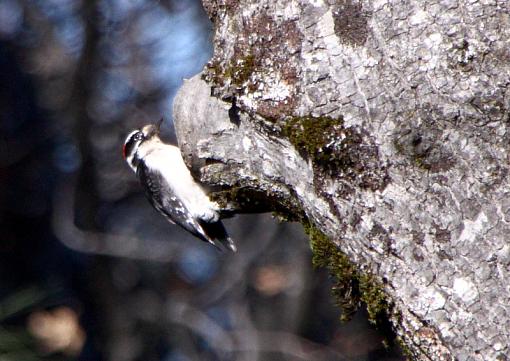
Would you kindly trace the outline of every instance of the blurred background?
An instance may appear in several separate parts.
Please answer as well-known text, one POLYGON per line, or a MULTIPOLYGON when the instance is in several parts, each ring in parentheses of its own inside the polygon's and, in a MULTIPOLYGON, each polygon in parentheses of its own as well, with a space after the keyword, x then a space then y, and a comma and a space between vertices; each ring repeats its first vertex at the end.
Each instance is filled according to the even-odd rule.
POLYGON ((331 285, 326 270, 312 270, 308 241, 298 224, 280 224, 269 215, 238 216, 225 222, 239 249, 236 254, 222 254, 165 221, 146 201, 136 179, 121 157, 122 140, 132 129, 165 117, 164 134, 170 139, 173 135, 171 112, 173 98, 183 79, 198 73, 212 54, 211 39, 212 27, 198 0, 0 0, 0 361, 62 360, 127 361, 250 360, 403 360, 394 350, 382 347, 383 337, 368 325, 364 309, 358 312, 352 321, 342 326, 330 292, 331 285))

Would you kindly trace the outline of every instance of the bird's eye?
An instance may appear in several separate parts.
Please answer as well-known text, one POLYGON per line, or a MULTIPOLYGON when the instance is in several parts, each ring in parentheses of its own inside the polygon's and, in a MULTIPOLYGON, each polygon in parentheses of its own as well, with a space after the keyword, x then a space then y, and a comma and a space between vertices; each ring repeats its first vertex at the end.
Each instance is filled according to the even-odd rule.
POLYGON ((129 135, 128 136, 125 143, 124 142, 123 150, 123 154, 124 160, 132 152, 136 144, 143 140, 143 133, 139 131, 135 131, 129 135))

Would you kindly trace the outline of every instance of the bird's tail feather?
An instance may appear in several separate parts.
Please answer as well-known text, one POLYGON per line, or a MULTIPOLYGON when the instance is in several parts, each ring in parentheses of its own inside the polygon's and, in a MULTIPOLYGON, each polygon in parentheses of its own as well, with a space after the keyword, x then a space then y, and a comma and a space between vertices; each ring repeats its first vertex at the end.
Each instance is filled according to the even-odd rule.
POLYGON ((227 234, 226 230, 222 222, 218 221, 213 223, 203 222, 203 220, 200 224, 205 232, 206 236, 210 239, 206 240, 214 244, 216 242, 220 243, 223 248, 226 248, 233 252, 235 252, 237 249, 234 242, 231 237, 227 234))

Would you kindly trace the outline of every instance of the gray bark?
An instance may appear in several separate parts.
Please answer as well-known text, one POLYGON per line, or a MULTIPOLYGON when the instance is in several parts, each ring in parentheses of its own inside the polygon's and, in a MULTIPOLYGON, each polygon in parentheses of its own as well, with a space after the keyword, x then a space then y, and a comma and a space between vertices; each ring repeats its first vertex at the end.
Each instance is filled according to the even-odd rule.
MULTIPOLYGON (((417 360, 506 360, 510 352, 510 246, 507 238, 510 230, 509 144, 510 20, 508 1, 484 0, 398 1, 248 0, 203 1, 215 25, 215 54, 204 74, 186 82, 175 100, 174 115, 178 140, 186 160, 203 183, 249 189, 278 205, 291 210, 301 209, 311 221, 340 247, 363 271, 377 275, 395 306, 394 326, 417 360), (336 165, 329 167, 290 142, 284 127, 308 116, 320 117, 324 115, 339 120, 320 151, 336 157, 336 165)), ((236 207, 258 209, 248 201, 236 207)))

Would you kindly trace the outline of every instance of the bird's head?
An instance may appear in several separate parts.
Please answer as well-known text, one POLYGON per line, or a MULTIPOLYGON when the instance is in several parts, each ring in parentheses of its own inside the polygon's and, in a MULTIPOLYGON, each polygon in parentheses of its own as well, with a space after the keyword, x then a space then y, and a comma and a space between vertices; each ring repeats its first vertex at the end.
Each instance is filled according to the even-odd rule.
POLYGON ((157 124, 152 124, 146 125, 129 133, 125 140, 122 151, 123 157, 131 168, 135 171, 138 165, 140 158, 138 151, 141 145, 148 141, 155 139, 159 139, 160 128, 163 121, 163 117, 157 124))

